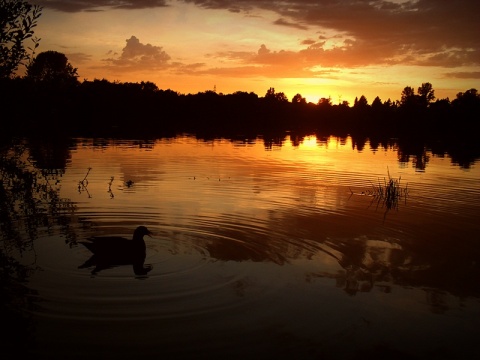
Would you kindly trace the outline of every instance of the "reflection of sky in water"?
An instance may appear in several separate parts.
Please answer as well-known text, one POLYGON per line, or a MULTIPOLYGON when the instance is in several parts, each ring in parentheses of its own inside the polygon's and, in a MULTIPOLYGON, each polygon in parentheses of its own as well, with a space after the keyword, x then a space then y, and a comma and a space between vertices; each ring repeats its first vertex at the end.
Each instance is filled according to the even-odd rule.
POLYGON ((431 156, 427 171, 419 173, 411 165, 399 163, 395 149, 371 151, 367 146, 360 152, 352 148, 350 140, 340 143, 334 137, 321 142, 312 137, 295 147, 287 138, 282 147, 266 150, 261 140, 253 144, 238 144, 223 140, 203 142, 185 136, 171 140, 159 140, 148 147, 141 147, 137 144, 111 142, 107 147, 93 147, 91 141, 73 151, 71 163, 62 179, 62 196, 79 203, 78 214, 100 223, 130 223, 130 227, 140 224, 161 226, 169 237, 172 231, 191 232, 203 242, 208 242, 208 237, 229 239, 230 248, 239 240, 243 243, 268 244, 270 261, 283 262, 282 258, 306 258, 322 251, 332 256, 344 248, 332 249, 327 243, 336 239, 350 239, 348 246, 359 243, 368 248, 376 248, 377 262, 380 253, 392 245, 417 239, 432 241, 436 238, 472 237, 472 225, 467 224, 478 211, 478 205, 469 201, 480 193, 477 181, 478 169, 474 166, 469 172, 450 165, 449 159, 431 156), (408 205, 400 204, 401 211, 391 211, 384 217, 385 210, 370 196, 351 195, 370 190, 373 184, 388 177, 388 171, 393 178, 399 178, 409 189, 408 205), (88 185, 89 199, 86 193, 77 191, 77 184, 85 175, 89 166, 88 185), (309 249, 306 245, 308 241, 324 247, 309 249), (134 182, 130 188, 124 183, 129 180, 134 182), (373 246, 371 241, 380 241, 380 245, 373 246), (110 177, 114 179, 108 193, 110 177), (385 249, 380 251, 382 241, 385 249))
MULTIPOLYGON (((67 247, 62 236, 41 232, 35 250, 22 258, 43 269, 32 275, 31 284, 45 301, 36 314, 47 321, 39 323, 40 343, 54 345, 58 340, 51 331, 65 327, 61 342, 67 348, 93 324, 113 332, 116 338, 94 348, 130 341, 143 345, 147 354, 173 354, 180 349, 191 355, 196 352, 193 345, 185 346, 180 339, 189 339, 209 350, 237 348, 239 337, 247 347, 240 355, 249 354, 248 345, 264 354, 281 353, 287 348, 297 355, 322 354, 352 355, 359 349, 371 349, 383 344, 390 350, 429 355, 441 345, 448 349, 472 347, 472 338, 479 319, 478 287, 473 280, 479 268, 474 261, 479 246, 474 243, 479 229, 475 221, 479 215, 480 173, 475 165, 468 172, 451 165, 448 159, 431 156, 426 171, 417 173, 411 163, 400 165, 395 149, 371 151, 366 146, 361 153, 353 149, 350 141, 341 144, 332 139, 322 144, 312 138, 295 147, 287 140, 282 147, 266 151, 262 142, 240 146, 221 139, 207 143, 185 137, 157 141, 149 149, 128 143, 111 144, 103 148, 78 145, 60 181, 61 196, 76 202, 77 238, 93 235, 118 234, 128 237, 137 225, 146 224, 155 235, 146 239, 147 251, 146 263, 154 267, 145 279, 134 278, 131 267, 122 266, 107 270, 92 278, 88 269, 77 269, 89 256, 89 251, 80 246, 67 247), (369 196, 353 195, 371 187, 371 182, 387 176, 387 168, 393 178, 401 177, 411 190, 406 203, 388 213, 369 196), (87 192, 78 192, 78 182, 84 178, 89 167, 87 192), (108 191, 111 176, 113 198, 108 191), (130 188, 125 183, 128 179, 134 182, 130 188), (77 326, 65 326, 72 320, 77 326), (132 324, 138 331, 132 334, 132 324)), ((94 344, 96 331, 88 334, 94 344)))
POLYGON ((400 164, 395 149, 370 151, 368 146, 361 152, 353 150, 350 140, 342 144, 333 138, 321 143, 312 136, 295 148, 287 138, 282 147, 267 152, 261 140, 254 144, 239 145, 225 140, 217 140, 207 143, 185 137, 180 139, 156 141, 151 148, 141 148, 132 144, 119 143, 103 148, 79 147, 73 152, 71 165, 62 181, 62 195, 76 201, 95 202, 96 207, 113 207, 107 192, 109 179, 114 178, 111 188, 116 206, 141 207, 160 210, 166 208, 166 215, 210 213, 255 212, 260 216, 261 210, 275 210, 291 208, 324 212, 343 212, 351 191, 363 191, 371 189, 372 183, 383 182, 389 172, 393 178, 401 178, 402 183, 409 186, 411 193, 417 193, 415 198, 439 206, 449 206, 471 196, 471 191, 478 191, 477 180, 480 176, 478 168, 474 166, 469 171, 461 170, 450 164, 449 159, 431 156, 426 172, 415 172, 412 164, 400 164), (85 192, 79 196, 74 185, 84 177, 90 166, 88 191, 95 200, 88 201, 85 192), (126 187, 125 182, 131 180, 135 184, 131 187, 126 187))

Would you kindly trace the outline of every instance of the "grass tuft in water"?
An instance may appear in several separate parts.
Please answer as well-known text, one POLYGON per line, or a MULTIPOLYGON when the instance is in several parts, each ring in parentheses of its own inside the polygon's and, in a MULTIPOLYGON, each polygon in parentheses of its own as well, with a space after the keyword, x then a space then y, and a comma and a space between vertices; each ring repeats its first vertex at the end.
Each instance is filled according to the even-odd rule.
POLYGON ((372 183, 372 195, 377 198, 380 203, 381 201, 387 209, 398 208, 398 204, 401 199, 405 201, 408 193, 408 184, 404 187, 402 187, 401 182, 401 176, 397 179, 392 178, 390 175, 388 168, 387 167, 388 179, 384 177, 383 182, 379 179, 377 184, 372 183))

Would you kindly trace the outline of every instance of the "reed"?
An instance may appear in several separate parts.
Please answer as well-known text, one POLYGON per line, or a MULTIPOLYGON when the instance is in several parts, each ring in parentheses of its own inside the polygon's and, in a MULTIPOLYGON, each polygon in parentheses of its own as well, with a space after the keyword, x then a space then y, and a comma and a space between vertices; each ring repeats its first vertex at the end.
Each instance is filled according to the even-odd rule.
POLYGON ((372 183, 372 195, 377 198, 379 202, 382 202, 384 206, 388 209, 397 208, 400 200, 406 200, 408 192, 408 184, 404 187, 402 187, 401 182, 401 176, 397 179, 391 178, 388 168, 387 169, 388 179, 384 177, 383 184, 379 178, 377 184, 372 183))

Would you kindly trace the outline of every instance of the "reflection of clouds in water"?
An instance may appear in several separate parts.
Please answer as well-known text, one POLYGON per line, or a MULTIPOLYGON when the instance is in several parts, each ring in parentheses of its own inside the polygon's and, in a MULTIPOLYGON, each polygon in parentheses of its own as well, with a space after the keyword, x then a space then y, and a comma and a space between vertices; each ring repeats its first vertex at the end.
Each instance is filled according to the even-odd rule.
MULTIPOLYGON (((447 185, 436 186, 441 180, 448 182, 465 180, 469 185, 475 174, 457 174, 448 162, 432 160, 430 170, 418 175, 413 168, 398 166, 396 149, 369 151, 368 142, 361 152, 353 149, 351 140, 340 141, 334 138, 318 141, 308 137, 305 142, 286 139, 274 150, 266 150, 263 141, 240 146, 226 140, 203 141, 187 137, 180 137, 175 139, 155 141, 146 147, 130 142, 120 142, 93 148, 89 145, 77 148, 72 157, 72 162, 62 180, 62 192, 68 194, 69 188, 66 184, 73 178, 77 183, 87 167, 92 166, 92 172, 89 176, 89 190, 92 194, 91 208, 84 207, 78 211, 84 214, 94 213, 99 222, 127 221, 132 224, 145 223, 156 223, 159 228, 166 227, 168 237, 185 236, 186 243, 195 243, 207 252, 212 259, 243 262, 248 261, 287 264, 303 259, 333 264, 332 271, 321 270, 335 277, 339 268, 350 279, 372 276, 378 278, 378 271, 403 271, 411 252, 403 247, 411 242, 419 243, 446 236, 437 226, 443 208, 449 208, 449 217, 454 205, 459 207, 456 213, 468 217, 472 210, 460 211, 467 198, 462 196, 460 202, 442 195, 442 207, 425 207, 422 198, 447 185), (384 217, 384 209, 378 208, 370 196, 352 196, 350 190, 359 192, 371 187, 371 183, 387 175, 386 168, 394 176, 402 176, 402 182, 408 183, 412 194, 411 202, 384 217), (111 176, 120 182, 130 178, 135 184, 131 189, 124 186, 115 187, 115 199, 108 199, 107 184, 111 176), (92 158, 92 151, 101 155, 92 158)), ((418 275, 422 265, 429 264, 432 259, 424 256, 428 250, 420 249, 417 259, 421 267, 409 267, 418 275)), ((357 288, 367 289, 366 283, 357 288)))

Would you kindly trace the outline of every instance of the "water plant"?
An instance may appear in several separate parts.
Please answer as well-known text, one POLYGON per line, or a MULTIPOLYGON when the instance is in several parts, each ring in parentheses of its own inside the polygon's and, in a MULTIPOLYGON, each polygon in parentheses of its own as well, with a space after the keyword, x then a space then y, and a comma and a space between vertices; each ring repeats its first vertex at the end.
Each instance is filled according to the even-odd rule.
POLYGON ((401 176, 397 179, 392 178, 387 167, 388 179, 384 177, 383 184, 379 178, 377 184, 372 183, 372 188, 371 195, 378 199, 378 203, 382 202, 381 203, 389 210, 393 208, 397 209, 399 201, 402 200, 406 201, 406 199, 408 192, 408 184, 403 187, 401 185, 401 176))
POLYGON ((392 178, 389 171, 387 166, 388 178, 383 178, 383 183, 379 177, 377 183, 371 182, 372 186, 371 189, 368 189, 359 193, 355 193, 349 188, 352 195, 357 195, 368 196, 372 197, 377 200, 377 208, 380 203, 387 211, 393 208, 398 209, 399 201, 404 200, 405 202, 408 194, 408 184, 402 187, 401 180, 401 176, 397 179, 392 178))

